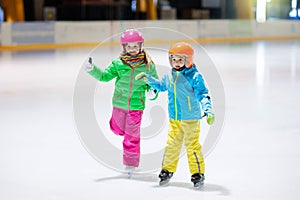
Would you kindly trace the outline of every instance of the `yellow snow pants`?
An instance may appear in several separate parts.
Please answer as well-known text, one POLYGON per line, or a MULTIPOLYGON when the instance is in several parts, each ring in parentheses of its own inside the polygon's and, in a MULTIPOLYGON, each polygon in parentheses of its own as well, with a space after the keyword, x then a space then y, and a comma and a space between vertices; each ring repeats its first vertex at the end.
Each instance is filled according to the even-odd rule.
POLYGON ((205 173, 205 167, 204 158, 202 152, 202 147, 199 142, 200 132, 200 120, 175 120, 169 119, 169 124, 167 146, 166 144, 164 155, 162 166, 162 169, 168 170, 170 172, 175 172, 177 167, 178 162, 183 141, 186 149, 188 159, 189 169, 191 174, 200 173, 205 173))

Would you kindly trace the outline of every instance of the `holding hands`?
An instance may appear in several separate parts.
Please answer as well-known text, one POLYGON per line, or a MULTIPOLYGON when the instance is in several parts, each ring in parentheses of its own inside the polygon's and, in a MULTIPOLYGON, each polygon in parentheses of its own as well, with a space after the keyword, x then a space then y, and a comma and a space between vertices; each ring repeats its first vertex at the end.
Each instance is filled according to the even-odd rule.
MULTIPOLYGON (((148 89, 146 93, 147 99, 152 100, 153 100, 157 99, 158 95, 158 91, 152 88, 148 89)), ((142 72, 140 73, 135 76, 135 80, 141 80, 145 82, 146 83, 148 82, 148 78, 146 73, 144 72, 142 72)))
POLYGON ((149 81, 148 80, 147 76, 145 72, 140 72, 142 73, 137 74, 135 78, 135 80, 143 80, 145 82, 149 81))

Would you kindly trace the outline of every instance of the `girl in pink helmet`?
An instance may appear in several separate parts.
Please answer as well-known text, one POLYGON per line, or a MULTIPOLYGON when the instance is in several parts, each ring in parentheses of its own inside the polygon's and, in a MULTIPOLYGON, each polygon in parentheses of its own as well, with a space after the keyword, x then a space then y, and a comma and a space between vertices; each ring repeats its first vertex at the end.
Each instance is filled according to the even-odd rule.
POLYGON ((115 59, 112 62, 106 69, 102 70, 92 63, 91 57, 85 67, 89 74, 100 81, 107 82, 115 79, 115 85, 113 99, 112 101, 113 107, 112 115, 109 123, 112 131, 117 135, 124 137, 123 144, 123 164, 130 174, 135 168, 139 166, 140 158, 140 128, 143 111, 145 108, 145 92, 149 90, 150 86, 140 81, 135 81, 135 76, 140 73, 144 72, 158 78, 154 63, 143 48, 144 40, 142 33, 135 29, 128 29, 123 32, 120 39, 123 50, 121 54, 115 59))

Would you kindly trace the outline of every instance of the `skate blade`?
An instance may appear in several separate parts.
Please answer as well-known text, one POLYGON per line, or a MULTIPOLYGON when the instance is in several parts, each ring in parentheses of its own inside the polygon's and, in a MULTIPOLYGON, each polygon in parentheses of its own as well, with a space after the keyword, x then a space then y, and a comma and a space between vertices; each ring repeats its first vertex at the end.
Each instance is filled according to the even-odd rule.
POLYGON ((169 179, 161 181, 159 183, 160 186, 164 186, 168 185, 169 181, 169 179))
POLYGON ((133 172, 127 172, 128 179, 131 179, 133 176, 133 172))
POLYGON ((197 182, 199 183, 194 183, 194 188, 197 189, 201 188, 204 184, 203 182, 197 182))

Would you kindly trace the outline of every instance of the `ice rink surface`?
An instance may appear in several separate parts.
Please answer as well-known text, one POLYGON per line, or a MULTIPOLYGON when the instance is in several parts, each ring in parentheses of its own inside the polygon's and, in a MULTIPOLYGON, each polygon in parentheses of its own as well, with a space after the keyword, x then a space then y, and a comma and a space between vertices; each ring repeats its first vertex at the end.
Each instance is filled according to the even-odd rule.
MULTIPOLYGON (((214 63, 222 80, 226 97, 226 115, 221 137, 213 151, 206 158, 206 182, 202 190, 193 190, 186 158, 182 156, 176 173, 167 187, 158 187, 158 171, 144 174, 136 174, 130 179, 124 174, 106 167, 93 158, 82 145, 73 117, 73 93, 75 83, 83 62, 91 52, 92 48, 47 50, 41 51, 0 51, 0 200, 76 200, 121 199, 139 200, 194 199, 280 200, 284 199, 293 200, 300 200, 300 120, 300 41, 262 41, 247 43, 204 44, 203 46, 214 63)), ((112 58, 118 56, 121 47, 98 47, 95 61, 107 66, 112 58)), ((107 104, 103 108, 111 105, 110 96, 99 91, 97 95, 107 99, 107 104)), ((95 111, 96 115, 109 119, 107 115, 95 111)), ((152 58, 166 60, 166 56, 152 58)), ((111 87, 108 83, 100 87, 111 87)), ((167 49, 169 45, 160 45, 167 49)))

